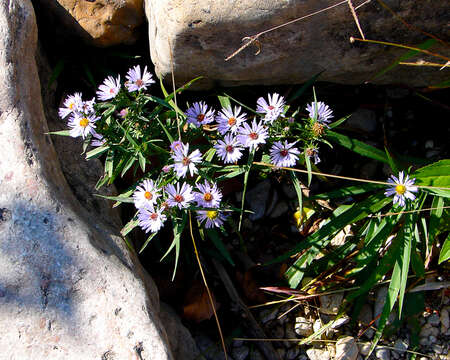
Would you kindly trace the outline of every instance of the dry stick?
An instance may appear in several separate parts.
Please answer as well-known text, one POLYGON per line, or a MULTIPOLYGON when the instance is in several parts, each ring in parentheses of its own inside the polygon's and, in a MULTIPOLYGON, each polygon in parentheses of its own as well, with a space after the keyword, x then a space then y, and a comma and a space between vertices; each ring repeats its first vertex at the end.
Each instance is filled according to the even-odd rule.
MULTIPOLYGON (((253 162, 254 165, 258 165, 263 166, 279 169, 287 170, 296 172, 307 173, 305 174, 312 173, 310 174, 321 176, 341 179, 354 181, 368 183, 378 184, 382 185, 393 186, 394 184, 387 182, 378 181, 355 178, 336 175, 325 173, 304 170, 300 169, 285 167, 280 167, 272 164, 261 162, 253 162)), ((419 188, 433 189, 450 190, 450 187, 424 186, 426 185, 414 185, 419 188)))
POLYGON ((189 210, 189 217, 190 233, 194 248, 194 250, 199 267, 201 273, 202 279, 205 285, 208 295, 211 306, 212 307, 215 318, 219 333, 224 353, 225 359, 226 360, 228 359, 225 343, 222 332, 219 320, 217 314, 213 299, 209 288, 206 279, 201 263, 196 245, 195 240, 193 233, 192 224, 191 213, 189 210))
POLYGON ((440 67, 440 71, 441 70, 445 68, 448 68, 450 64, 450 61, 444 64, 429 62, 425 62, 427 61, 419 60, 421 61, 413 62, 399 62, 399 65, 416 66, 423 66, 436 67, 440 67))
MULTIPOLYGON (((222 264, 221 264, 213 258, 213 262, 220 277, 231 299, 238 305, 240 309, 244 312, 249 324, 249 331, 256 337, 264 339, 267 337, 264 332, 252 314, 249 309, 242 300, 239 295, 227 273, 222 264)), ((264 341, 260 341, 257 345, 267 360, 277 359, 281 360, 278 354, 275 350, 272 345, 264 341)))
POLYGON ((179 118, 178 111, 177 100, 175 84, 174 71, 173 61, 173 57, 170 39, 168 39, 170 56, 171 70, 172 83, 174 96, 175 110, 176 117, 177 121, 178 139, 179 140, 181 141, 181 135, 179 118))
POLYGON ((428 55, 436 57, 441 58, 447 61, 450 61, 450 58, 447 57, 440 54, 434 53, 427 50, 422 49, 410 46, 395 43, 391 43, 382 41, 371 40, 367 39, 361 39, 353 37, 350 37, 350 41, 352 44, 355 40, 356 41, 371 43, 378 44, 382 45, 393 46, 410 50, 412 50, 424 53, 428 55))
POLYGON ((363 39, 365 39, 365 37, 359 22, 359 20, 356 13, 355 8, 354 8, 351 0, 348 0, 348 4, 351 12, 356 24, 359 31, 363 39))
POLYGON ((245 44, 225 59, 225 61, 228 61, 257 40, 262 35, 280 28, 291 24, 318 14, 329 10, 342 4, 346 4, 348 0, 343 0, 343 1, 328 7, 309 14, 304 16, 282 24, 269 29, 263 31, 255 35, 245 37, 241 40, 249 40, 245 44))
POLYGON ((425 211, 438 210, 450 208, 450 206, 443 206, 445 207, 429 208, 415 210, 396 212, 389 212, 385 214, 375 215, 370 215, 367 217, 380 217, 398 215, 408 213, 416 213, 425 211))

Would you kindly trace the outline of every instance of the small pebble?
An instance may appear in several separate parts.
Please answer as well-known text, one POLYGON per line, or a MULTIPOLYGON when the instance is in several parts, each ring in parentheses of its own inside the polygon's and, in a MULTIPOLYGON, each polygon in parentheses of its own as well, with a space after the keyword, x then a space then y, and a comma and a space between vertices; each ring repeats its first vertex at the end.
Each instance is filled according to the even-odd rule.
POLYGON ((371 343, 361 343, 363 344, 359 344, 359 349, 360 353, 364 356, 367 356, 369 353, 371 345, 371 343))
POLYGON ((390 351, 388 349, 382 348, 380 348, 376 350, 375 353, 376 358, 382 360, 390 360, 390 351))

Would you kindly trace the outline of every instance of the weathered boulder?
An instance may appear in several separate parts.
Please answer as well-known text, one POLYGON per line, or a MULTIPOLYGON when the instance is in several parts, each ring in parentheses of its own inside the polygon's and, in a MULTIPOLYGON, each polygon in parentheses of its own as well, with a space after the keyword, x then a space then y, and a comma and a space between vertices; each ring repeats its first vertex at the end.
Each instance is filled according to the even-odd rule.
MULTIPOLYGON (((256 56, 257 47, 251 45, 228 61, 223 60, 242 46, 242 39, 333 5, 327 0, 292 0, 284 1, 262 0, 223 1, 207 0, 145 0, 146 15, 149 23, 149 39, 151 56, 158 76, 167 76, 171 71, 171 58, 176 80, 181 83, 200 75, 205 77, 202 84, 204 88, 216 85, 230 86, 248 84, 292 84, 305 82, 313 76, 323 71, 320 80, 346 84, 360 84, 370 79, 407 50, 371 44, 350 43, 349 38, 353 36, 360 37, 355 21, 346 2, 329 10, 259 36, 262 51, 256 56)), ((407 44, 419 44, 427 38, 421 32, 407 28, 388 11, 380 6, 377 1, 371 1, 356 10, 365 38, 407 44)), ((407 22, 444 40, 450 39, 447 25, 450 19, 447 2, 403 0, 384 1, 407 22)), ((443 74, 436 69, 400 66, 373 81, 380 84, 400 82, 411 85, 429 85, 442 79, 443 74)), ((432 47, 431 51, 448 53, 448 49, 444 45, 432 47)), ((363 2, 353 0, 355 7, 363 2)))
POLYGON ((121 44, 131 44, 135 42, 137 38, 137 29, 145 20, 143 5, 143 0, 33 0, 34 4, 45 12, 43 16, 60 28, 59 32, 66 32, 81 38, 85 41, 95 46, 104 47, 121 44))
POLYGON ((172 359, 176 356, 171 351, 167 335, 160 319, 158 292, 152 280, 138 262, 136 255, 127 248, 112 224, 104 224, 101 218, 83 208, 72 193, 63 175, 48 132, 42 105, 39 80, 35 60, 37 32, 31 0, 8 0, 0 2, 0 139, 2 149, 0 164, 0 286, 0 359, 172 359))

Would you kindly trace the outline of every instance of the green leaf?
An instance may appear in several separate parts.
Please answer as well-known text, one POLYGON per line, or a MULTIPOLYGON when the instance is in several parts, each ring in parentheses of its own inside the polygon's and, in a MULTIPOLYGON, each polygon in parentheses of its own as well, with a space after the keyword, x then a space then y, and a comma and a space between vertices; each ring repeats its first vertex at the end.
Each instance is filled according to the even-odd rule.
POLYGON ((302 192, 301 188, 301 184, 295 172, 294 171, 290 171, 290 175, 296 192, 299 204, 299 208, 300 214, 302 214, 303 208, 302 192))
POLYGON ((332 131, 327 131, 326 135, 328 139, 354 152, 366 157, 374 159, 381 162, 388 163, 388 160, 386 155, 383 151, 376 148, 358 140, 349 137, 332 131))
POLYGON ((173 229, 174 238, 169 248, 163 256, 160 261, 162 261, 172 250, 175 246, 175 260, 174 269, 172 278, 172 282, 175 277, 178 263, 178 262, 180 251, 180 243, 181 235, 184 229, 187 219, 187 217, 186 212, 183 212, 183 217, 181 222, 178 220, 174 220, 173 229))
POLYGON ((307 174, 308 182, 308 187, 310 186, 312 178, 312 174, 311 161, 309 156, 305 153, 304 155, 306 167, 308 172, 307 174))
POLYGON ((325 70, 322 70, 322 71, 318 73, 313 76, 297 90, 287 99, 287 102, 290 103, 297 99, 304 94, 305 91, 309 88, 316 82, 319 77, 325 70))
POLYGON ((141 152, 139 152, 138 155, 139 159, 139 163, 142 171, 143 172, 145 173, 145 169, 146 161, 145 157, 143 156, 141 152))
POLYGON ((127 158, 127 160, 121 172, 121 177, 123 177, 129 169, 130 169, 137 159, 135 156, 131 155, 130 154, 127 158))
POLYGON ((334 122, 329 125, 329 128, 332 129, 337 127, 344 122, 350 117, 351 117, 351 113, 350 115, 348 115, 334 122))
POLYGON ((381 188, 385 189, 385 186, 380 184, 373 184, 370 183, 366 184, 358 184, 360 185, 346 187, 321 194, 315 195, 309 198, 311 200, 319 199, 323 199, 327 200, 330 199, 334 199, 349 196, 353 196, 365 193, 376 190, 381 188))
POLYGON ((216 247, 222 256, 233 266, 235 266, 235 265, 231 257, 231 256, 217 231, 214 229, 206 229, 206 232, 208 236, 216 247))
POLYGON ((49 89, 52 84, 59 76, 63 70, 65 65, 65 61, 66 60, 62 59, 60 60, 59 60, 55 67, 52 71, 47 85, 47 89, 49 89))
POLYGON ((133 203, 134 201, 132 197, 128 196, 108 196, 99 194, 95 194, 93 195, 99 197, 104 198, 110 200, 116 201, 122 203, 133 203))
POLYGON ((141 254, 150 242, 155 236, 158 233, 154 232, 156 233, 152 233, 147 239, 144 244, 139 251, 139 254, 141 254))
POLYGON ((231 108, 231 104, 230 100, 228 96, 218 96, 219 101, 223 109, 224 108, 231 108))
POLYGON ((124 226, 120 232, 122 236, 125 236, 135 228, 139 223, 138 216, 138 212, 136 212, 132 219, 124 226))
POLYGON ((70 136, 70 130, 62 130, 60 131, 50 132, 44 134, 56 135, 65 136, 70 136))
POLYGON ((244 181, 244 185, 242 195, 241 206, 241 210, 238 227, 239 232, 241 228, 244 211, 245 202, 245 198, 248 181, 248 177, 250 172, 254 157, 255 153, 255 148, 254 148, 250 151, 247 163, 247 165, 245 168, 244 181))
POLYGON ((98 158, 100 155, 109 150, 110 147, 108 145, 104 145, 96 148, 86 153, 86 159, 88 160, 94 158, 98 158))
POLYGON ((171 143, 175 140, 173 138, 167 129, 164 125, 159 118, 158 116, 156 119, 166 135, 170 143, 171 143))
POLYGON ((416 179, 416 185, 427 186, 444 187, 449 189, 423 189, 432 193, 449 198, 450 196, 450 159, 444 159, 427 166, 421 168, 411 175, 411 177, 416 179))
POLYGON ((398 174, 399 172, 399 167, 397 163, 394 160, 390 154, 387 148, 385 146, 385 151, 388 161, 388 163, 391 169, 394 174, 398 174))
POLYGON ((438 264, 440 264, 446 261, 450 258, 450 234, 449 234, 446 239, 440 253, 438 264))
POLYGON ((219 176, 216 180, 218 182, 235 177, 240 175, 244 173, 247 170, 243 167, 241 168, 239 168, 236 170, 231 171, 227 174, 219 176))
POLYGON ((111 178, 113 173, 114 163, 114 152, 113 150, 109 150, 107 156, 104 167, 105 167, 105 174, 107 174, 109 178, 111 178))
POLYGON ((442 216, 444 211, 443 206, 444 208, 444 198, 439 196, 434 196, 432 203, 431 208, 433 208, 430 213, 428 242, 429 246, 433 245, 437 235, 439 234, 439 230, 440 220, 442 216))

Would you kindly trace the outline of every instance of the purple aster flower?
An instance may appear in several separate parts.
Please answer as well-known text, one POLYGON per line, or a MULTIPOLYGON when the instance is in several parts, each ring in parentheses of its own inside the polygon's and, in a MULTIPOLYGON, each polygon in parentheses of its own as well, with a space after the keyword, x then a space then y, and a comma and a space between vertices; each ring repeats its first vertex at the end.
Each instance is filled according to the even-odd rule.
POLYGON ((194 195, 192 192, 192 188, 189 184, 183 183, 180 190, 180 183, 176 183, 176 188, 171 184, 166 185, 166 190, 169 196, 167 200, 168 207, 177 207, 180 209, 188 207, 189 203, 194 200, 194 195))
POLYGON ((285 103, 284 97, 276 93, 271 94, 273 95, 268 94, 268 102, 261 96, 257 101, 257 107, 256 112, 263 114, 265 114, 264 121, 272 123, 275 120, 281 115, 284 109, 285 103))
POLYGON ((184 148, 184 144, 179 140, 175 140, 177 141, 172 142, 170 146, 170 148, 173 152, 181 150, 184 148))
POLYGON ((326 124, 330 123, 330 119, 334 117, 332 114, 332 110, 325 103, 321 102, 311 102, 313 103, 307 105, 306 110, 308 111, 310 119, 315 119, 316 121, 321 123, 326 124))
POLYGON ((293 147, 296 142, 290 144, 286 141, 284 141, 284 145, 281 141, 276 141, 273 145, 270 150, 270 157, 273 164, 280 167, 290 167, 295 165, 299 157, 300 152, 297 148, 293 147))
POLYGON ((94 133, 93 136, 95 139, 96 140, 92 140, 90 145, 94 147, 97 147, 102 146, 106 143, 106 139, 101 135, 97 133, 94 133))
POLYGON ((119 116, 124 119, 125 119, 128 114, 129 111, 128 108, 126 108, 122 109, 119 113, 119 116))
POLYGON ((82 100, 82 94, 80 93, 76 93, 68 96, 63 103, 64 107, 59 108, 59 116, 63 119, 67 117, 69 115, 81 110, 83 101, 82 100))
POLYGON ((94 106, 96 102, 95 103, 95 98, 90 99, 92 100, 84 101, 82 102, 80 111, 85 114, 95 114, 95 111, 94 106))
POLYGON ((204 222, 206 219, 205 227, 208 228, 218 227, 222 226, 225 220, 226 220, 226 216, 221 213, 217 210, 199 210, 201 211, 197 211, 197 220, 200 222, 204 222))
POLYGON ((117 79, 115 79, 111 76, 107 77, 104 81, 102 85, 100 85, 98 90, 96 93, 99 100, 104 101, 114 98, 115 98, 119 91, 121 86, 120 81, 120 75, 118 75, 117 79))
POLYGON ((404 200, 407 199, 412 201, 415 199, 415 195, 412 193, 418 191, 418 187, 414 185, 415 179, 409 179, 408 175, 404 175, 403 171, 401 171, 398 178, 392 175, 387 181, 388 183, 392 184, 392 187, 387 189, 388 190, 384 193, 386 196, 390 196, 394 195, 393 202, 394 204, 398 203, 401 207, 405 206, 406 201, 404 200))
POLYGON ((151 180, 145 180, 137 186, 135 191, 133 194, 133 198, 135 207, 139 209, 145 207, 145 206, 153 208, 155 203, 156 205, 157 199, 160 195, 157 188, 155 183, 151 180))
POLYGON ((74 113, 72 117, 69 120, 68 125, 71 129, 70 132, 70 136, 75 137, 81 136, 84 140, 88 134, 93 134, 91 135, 97 134, 94 129, 95 129, 95 122, 99 120, 100 118, 93 115, 85 115, 78 113, 74 113))
POLYGON ((234 111, 229 107, 223 108, 216 118, 218 125, 218 130, 221 135, 225 134, 229 131, 234 134, 237 132, 242 122, 246 121, 246 114, 244 113, 241 114, 241 107, 235 106, 234 111))
POLYGON ((188 125, 190 123, 196 127, 200 127, 205 124, 211 123, 214 119, 214 113, 215 113, 213 109, 208 110, 208 105, 204 102, 196 102, 186 111, 187 121, 188 125))
POLYGON ((147 67, 145 67, 143 72, 141 76, 141 69, 139 65, 137 65, 133 68, 129 69, 129 70, 126 76, 127 81, 126 81, 125 85, 129 92, 139 91, 142 90, 146 90, 149 85, 156 82, 152 79, 152 75, 147 71, 147 67))
POLYGON ((259 144, 263 144, 267 141, 264 140, 268 137, 268 132, 265 126, 260 123, 256 123, 256 120, 253 120, 251 127, 246 123, 243 123, 243 126, 239 130, 238 140, 244 147, 248 147, 250 150, 257 147, 259 144))
POLYGON ((158 209, 154 209, 153 207, 148 207, 146 206, 139 209, 138 215, 139 225, 146 233, 150 232, 154 233, 158 231, 162 227, 164 222, 166 219, 166 215, 162 213, 163 209, 162 208, 158 209))
POLYGON ((313 147, 312 148, 308 148, 305 150, 306 156, 310 157, 308 158, 313 158, 314 164, 318 164, 321 161, 318 155, 318 149, 313 147))
POLYGON ((195 200, 197 201, 197 205, 202 207, 209 208, 214 208, 219 207, 222 197, 222 192, 218 189, 216 184, 210 184, 205 180, 204 184, 198 184, 196 189, 200 192, 194 192, 195 200))
POLYGON ((216 150, 218 155, 224 163, 234 163, 238 161, 242 156, 242 146, 238 140, 231 134, 226 134, 223 140, 218 140, 217 144, 213 146, 216 150))
POLYGON ((188 156, 189 144, 185 144, 182 149, 177 149, 172 156, 174 163, 174 168, 178 177, 185 177, 188 170, 191 176, 197 173, 198 171, 195 165, 196 163, 200 163, 202 160, 202 156, 201 152, 197 149, 192 152, 188 156))

